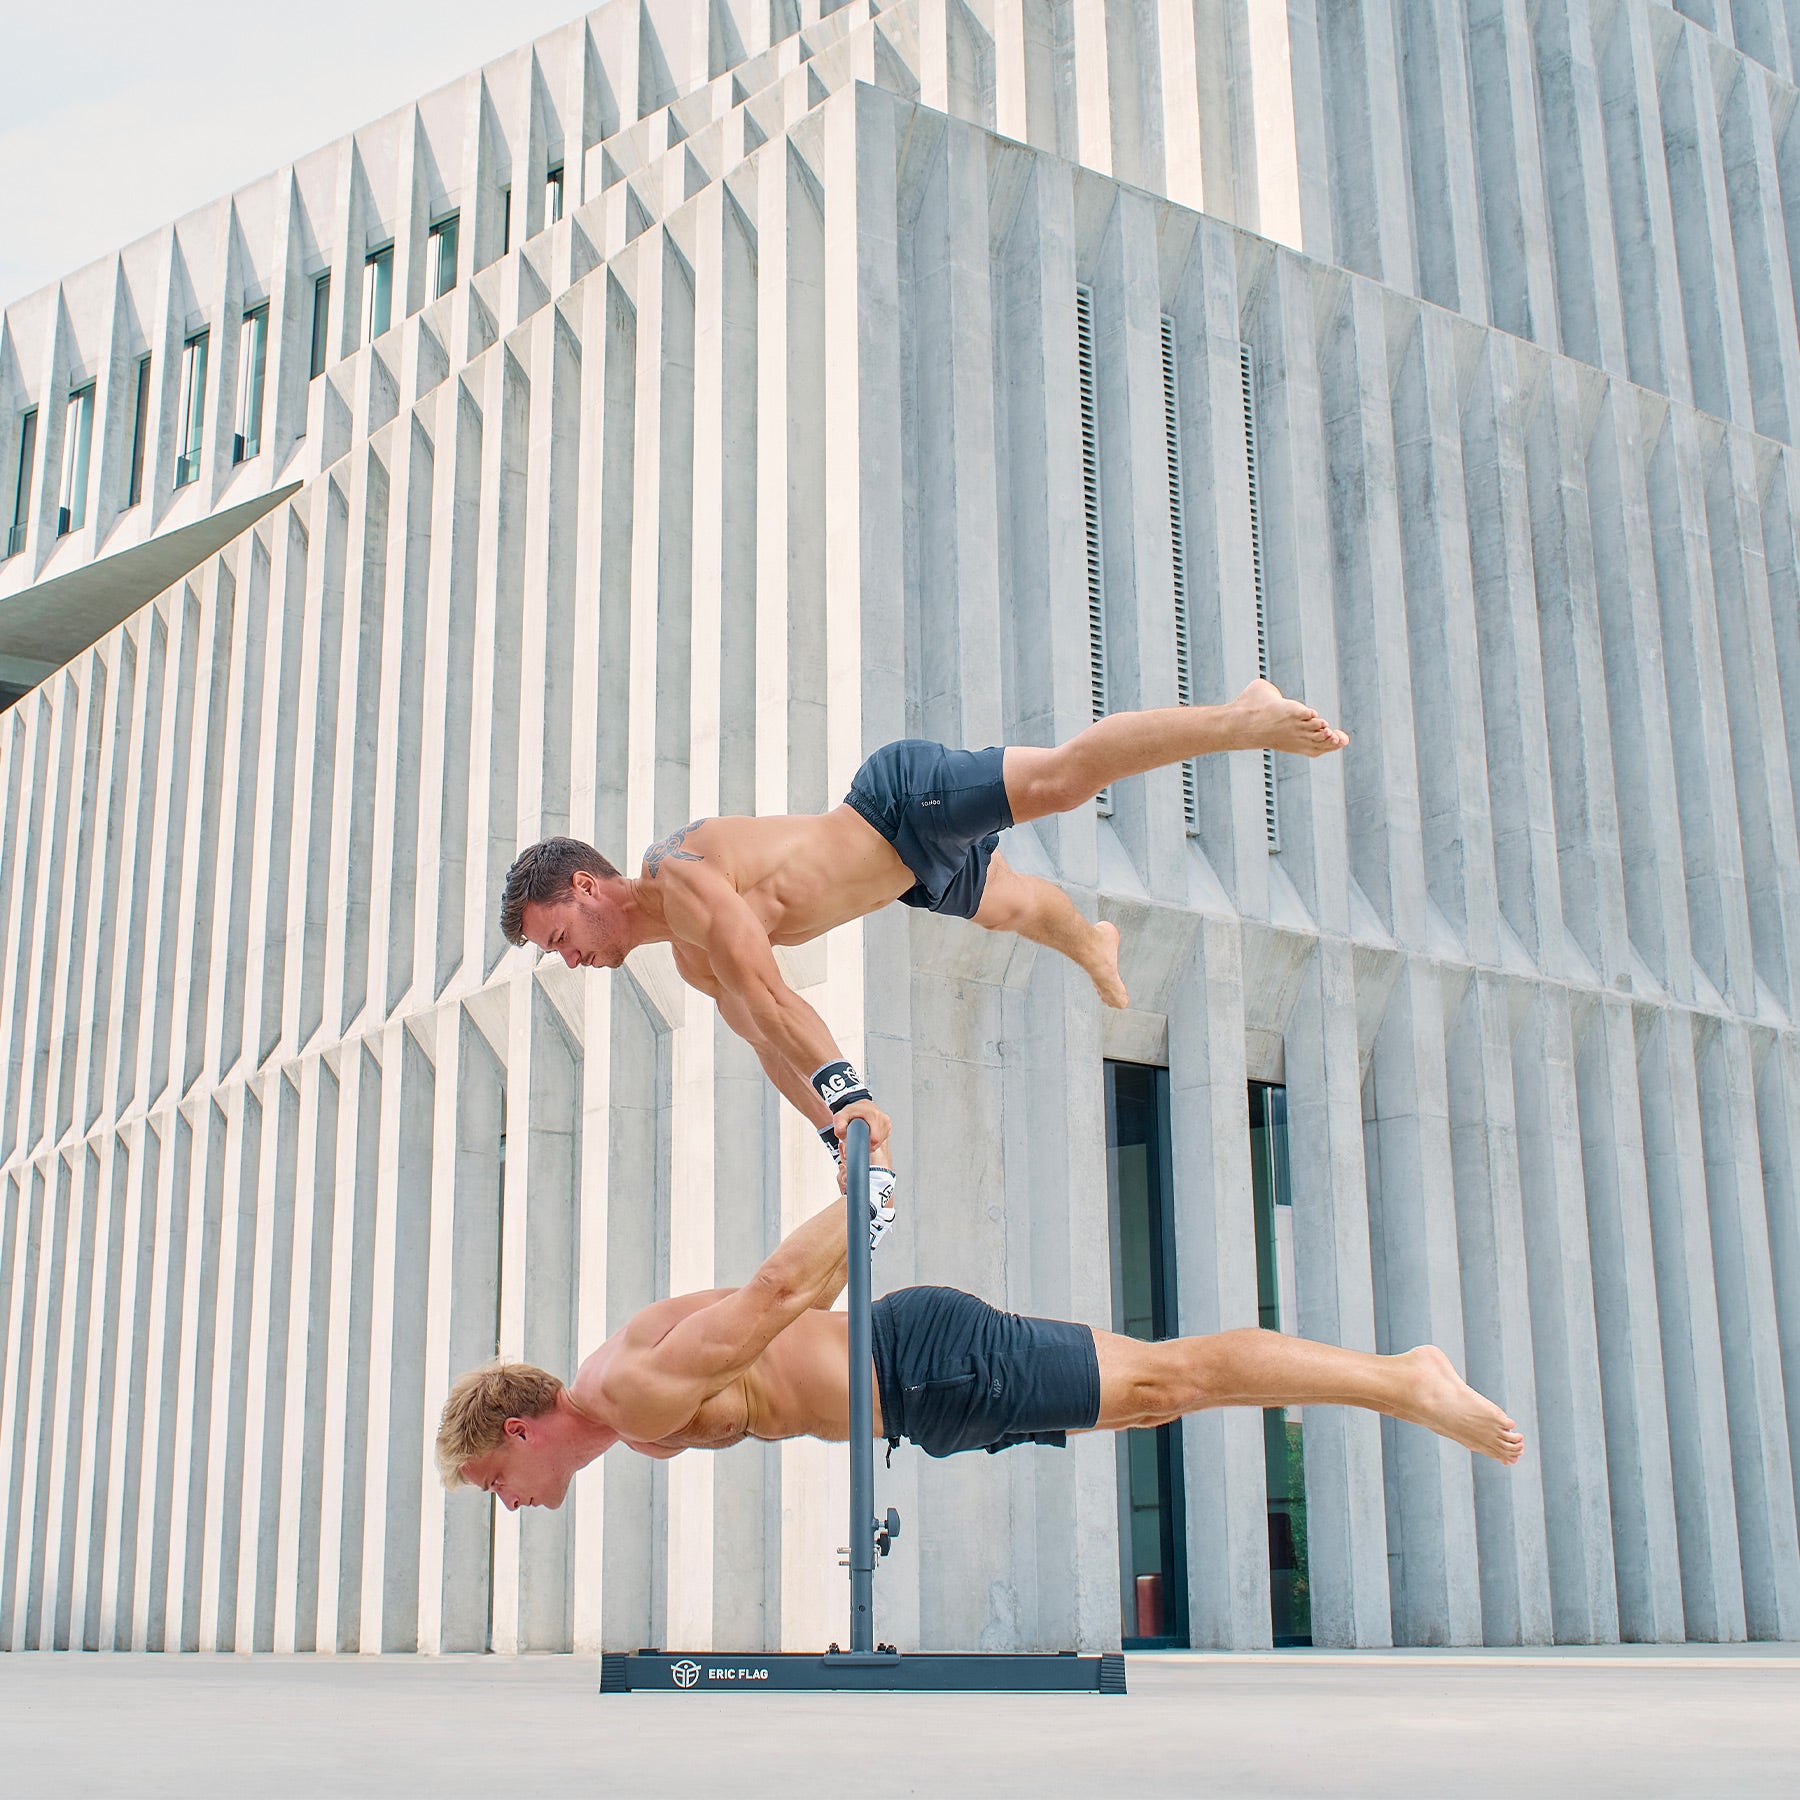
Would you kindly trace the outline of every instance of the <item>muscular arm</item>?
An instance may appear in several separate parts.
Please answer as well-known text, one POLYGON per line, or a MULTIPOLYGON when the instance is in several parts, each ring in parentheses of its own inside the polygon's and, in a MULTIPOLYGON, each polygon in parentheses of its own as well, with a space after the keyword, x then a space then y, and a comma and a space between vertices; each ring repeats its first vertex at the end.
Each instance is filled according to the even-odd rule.
POLYGON ((809 1069, 801 1069, 766 1041, 756 1037, 754 1019, 727 989, 718 996, 720 1013, 732 1030, 750 1044, 771 1084, 819 1131, 832 1124, 832 1114, 808 1081, 809 1069))
POLYGON ((656 877, 667 921, 680 940, 697 948, 705 957, 718 984, 720 1005, 748 1022, 754 1043, 761 1044, 806 1074, 841 1055, 830 1031, 813 1008, 785 984, 762 923, 725 877, 697 864, 664 866, 656 877))
POLYGON ((807 1080, 810 1071, 799 1069, 758 1037, 754 1018, 715 977, 709 962, 692 945, 677 943, 673 946, 676 968, 687 983, 713 998, 728 1026, 751 1046, 771 1084, 817 1129, 822 1130, 831 1123, 831 1113, 807 1080))
MULTIPOLYGON (((774 1084, 818 1128, 832 1119, 809 1085, 811 1073, 842 1055, 823 1019, 783 980, 764 926, 726 878, 698 861, 664 864, 655 875, 666 921, 676 936, 677 966, 694 985, 710 988, 730 1028, 750 1042, 774 1084), (695 952, 706 961, 711 983, 694 980, 695 952)), ((879 1109, 869 1105, 847 1109, 839 1115, 840 1127, 852 1111, 869 1118, 873 1146, 886 1141, 890 1122, 879 1109)))
POLYGON ((607 1410, 625 1438, 650 1442, 679 1430, 705 1402, 745 1373, 781 1331, 813 1307, 829 1306, 846 1280, 846 1225, 842 1207, 834 1203, 800 1225, 776 1248, 747 1283, 686 1316, 664 1332, 653 1322, 638 1336, 630 1324, 604 1378, 607 1410))

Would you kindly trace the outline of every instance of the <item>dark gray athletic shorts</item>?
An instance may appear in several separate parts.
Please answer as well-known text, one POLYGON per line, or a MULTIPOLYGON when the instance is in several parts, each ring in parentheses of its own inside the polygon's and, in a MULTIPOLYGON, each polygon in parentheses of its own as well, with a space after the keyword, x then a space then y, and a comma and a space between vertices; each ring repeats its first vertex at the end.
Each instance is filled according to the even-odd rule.
POLYGON ((912 1287, 885 1296, 872 1307, 872 1347, 886 1437, 891 1447, 908 1438, 935 1458, 981 1448, 993 1453, 1025 1442, 1064 1447, 1068 1430, 1093 1428, 1100 1413, 1100 1381, 1093 1332, 1088 1326, 1006 1313, 967 1293, 943 1287, 912 1287))
POLYGON ((916 879, 916 885, 900 897, 903 904, 963 918, 972 918, 979 906, 999 832, 1013 825, 1002 773, 1004 749, 1000 745, 977 751, 955 750, 925 740, 901 740, 876 750, 858 770, 845 801, 891 844, 916 879))

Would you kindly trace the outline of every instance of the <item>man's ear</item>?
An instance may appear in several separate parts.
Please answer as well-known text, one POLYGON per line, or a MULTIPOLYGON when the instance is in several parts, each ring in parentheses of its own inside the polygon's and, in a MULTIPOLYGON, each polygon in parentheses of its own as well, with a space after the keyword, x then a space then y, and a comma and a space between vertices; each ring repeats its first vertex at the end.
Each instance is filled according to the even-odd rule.
POLYGON ((522 1441, 530 1437, 529 1421, 519 1418, 510 1418, 505 1421, 504 1430, 507 1435, 522 1441))

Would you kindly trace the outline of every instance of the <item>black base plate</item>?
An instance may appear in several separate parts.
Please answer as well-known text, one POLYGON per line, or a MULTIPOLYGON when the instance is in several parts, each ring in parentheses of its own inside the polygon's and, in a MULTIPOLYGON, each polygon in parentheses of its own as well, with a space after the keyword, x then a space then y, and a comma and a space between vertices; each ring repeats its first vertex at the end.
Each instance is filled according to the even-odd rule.
POLYGON ((1126 1692, 1124 1660, 1117 1651, 1098 1655, 973 1653, 876 1653, 867 1655, 794 1653, 750 1654, 639 1650, 634 1653, 607 1652, 602 1655, 600 1692, 914 1691, 919 1692, 1083 1692, 1120 1695, 1126 1692))

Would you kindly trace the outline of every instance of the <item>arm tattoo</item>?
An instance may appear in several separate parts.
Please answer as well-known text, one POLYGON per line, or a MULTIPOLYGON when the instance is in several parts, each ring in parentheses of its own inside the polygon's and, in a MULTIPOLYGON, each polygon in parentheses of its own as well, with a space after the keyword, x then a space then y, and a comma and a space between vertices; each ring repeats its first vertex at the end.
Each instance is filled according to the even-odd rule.
POLYGON ((681 847, 687 833, 696 829, 707 821, 695 820, 684 826, 649 848, 645 853, 643 861, 648 877, 655 878, 664 860, 704 860, 703 855, 685 850, 681 847))

